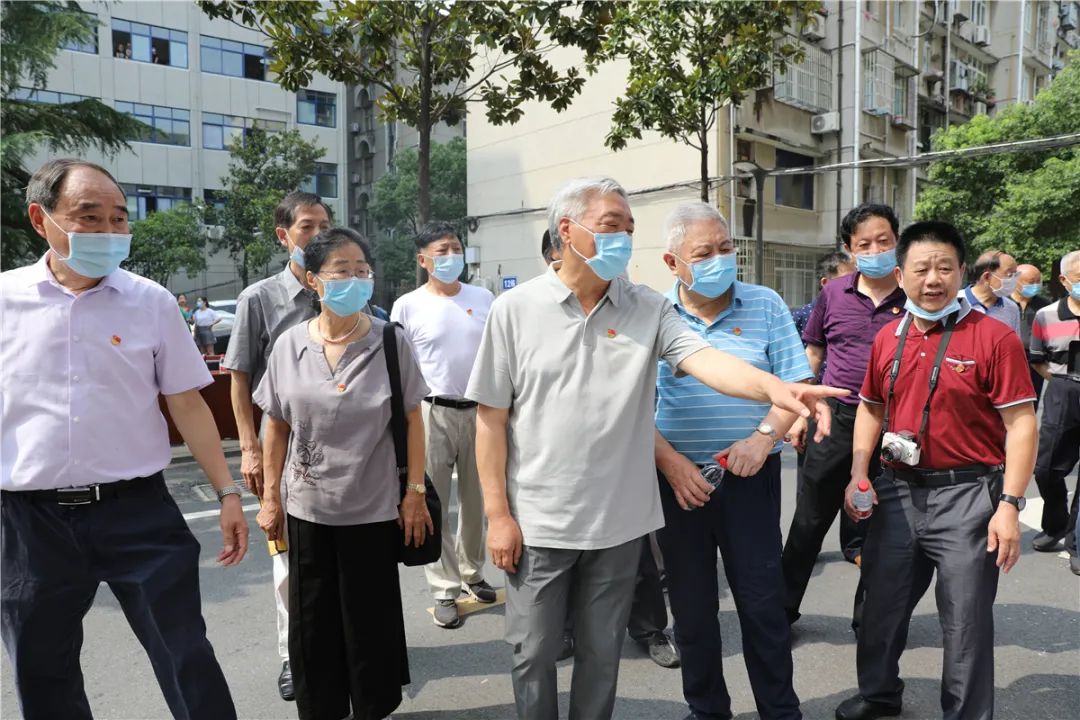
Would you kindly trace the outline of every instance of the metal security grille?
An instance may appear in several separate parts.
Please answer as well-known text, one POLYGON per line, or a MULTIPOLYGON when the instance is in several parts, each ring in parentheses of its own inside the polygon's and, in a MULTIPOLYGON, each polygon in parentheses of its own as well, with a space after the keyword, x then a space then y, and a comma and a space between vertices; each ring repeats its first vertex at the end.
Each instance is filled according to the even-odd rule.
POLYGON ((799 40, 794 40, 804 53, 804 60, 799 63, 789 63, 782 74, 778 69, 774 73, 774 96, 776 100, 813 112, 824 112, 832 109, 832 55, 827 51, 799 40))

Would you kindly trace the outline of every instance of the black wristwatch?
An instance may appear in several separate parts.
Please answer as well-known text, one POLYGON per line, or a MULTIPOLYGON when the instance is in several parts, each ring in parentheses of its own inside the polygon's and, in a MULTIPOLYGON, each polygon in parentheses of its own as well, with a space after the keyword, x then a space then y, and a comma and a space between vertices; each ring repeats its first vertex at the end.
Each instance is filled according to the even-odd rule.
POLYGON ((1000 501, 1009 503, 1015 506, 1018 511, 1024 511, 1026 504, 1026 498, 1022 497, 1019 497, 1003 493, 1000 497, 1000 501))

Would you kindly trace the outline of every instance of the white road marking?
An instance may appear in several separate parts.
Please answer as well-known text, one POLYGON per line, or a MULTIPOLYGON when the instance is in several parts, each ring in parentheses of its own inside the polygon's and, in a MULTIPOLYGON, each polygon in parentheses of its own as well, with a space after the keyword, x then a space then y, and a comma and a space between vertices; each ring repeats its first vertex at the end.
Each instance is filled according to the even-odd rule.
MULTIPOLYGON (((187 513, 183 515, 184 519, 188 521, 198 519, 216 516, 220 513, 220 509, 214 509, 187 513)), ((247 512, 258 509, 259 505, 256 503, 242 506, 242 511, 247 512)))

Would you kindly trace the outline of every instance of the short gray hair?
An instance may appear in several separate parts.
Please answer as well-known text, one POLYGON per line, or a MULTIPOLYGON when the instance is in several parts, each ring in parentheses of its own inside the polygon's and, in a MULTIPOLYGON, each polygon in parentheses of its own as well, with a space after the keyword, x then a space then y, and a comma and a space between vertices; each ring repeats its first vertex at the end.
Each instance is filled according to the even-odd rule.
POLYGON ((725 232, 729 232, 728 222, 721 212, 715 207, 702 201, 684 203, 678 206, 670 213, 665 222, 664 231, 668 251, 674 253, 679 250, 690 225, 702 222, 715 222, 720 224, 725 232))
POLYGON ((1060 264, 1061 273, 1063 274, 1067 273, 1067 268, 1072 268, 1080 266, 1080 250, 1076 250, 1068 253, 1062 257, 1060 264))
POLYGON ((62 158, 48 161, 37 170, 30 179, 26 189, 25 199, 28 207, 31 203, 37 203, 50 212, 54 210, 59 199, 60 191, 69 172, 74 168, 83 167, 97 171, 109 178, 126 198, 126 195, 114 177, 104 168, 91 162, 70 158, 62 158))
POLYGON ((548 218, 551 246, 555 251, 561 249, 562 241, 559 231, 559 224, 563 216, 578 221, 585 214, 589 202, 598 195, 617 194, 625 199, 628 197, 624 188, 616 181, 608 177, 584 177, 571 180, 563 185, 556 193, 549 206, 548 218))

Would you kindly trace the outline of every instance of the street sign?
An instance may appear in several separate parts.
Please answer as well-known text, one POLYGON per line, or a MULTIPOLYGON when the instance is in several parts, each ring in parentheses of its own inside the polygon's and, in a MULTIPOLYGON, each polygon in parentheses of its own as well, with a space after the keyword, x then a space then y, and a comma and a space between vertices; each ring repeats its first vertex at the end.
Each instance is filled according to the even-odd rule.
POLYGON ((517 286, 518 280, 517 276, 503 276, 502 279, 502 290, 508 290, 512 289, 517 286))

